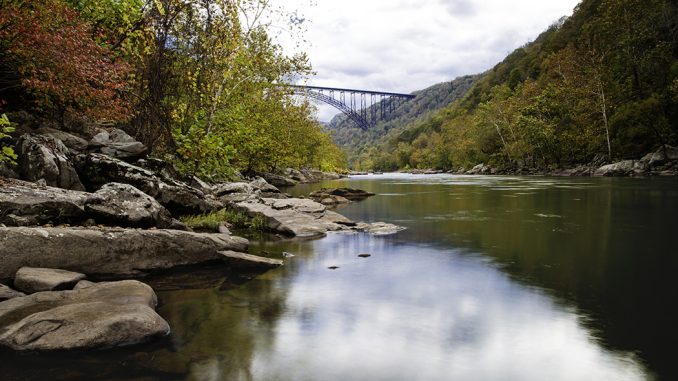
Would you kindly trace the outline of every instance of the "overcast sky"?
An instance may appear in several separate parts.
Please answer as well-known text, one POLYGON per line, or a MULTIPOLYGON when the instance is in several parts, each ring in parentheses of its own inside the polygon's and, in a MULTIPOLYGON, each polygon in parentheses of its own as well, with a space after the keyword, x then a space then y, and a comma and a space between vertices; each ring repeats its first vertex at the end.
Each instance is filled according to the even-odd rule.
MULTIPOLYGON (((288 10, 297 9, 307 29, 304 37, 308 42, 300 46, 308 53, 316 75, 307 82, 311 85, 378 90, 409 93, 462 75, 479 73, 492 67, 516 48, 534 39, 543 31, 562 16, 569 15, 580 0, 284 0, 283 4, 288 10)), ((319 120, 328 121, 337 111, 329 107, 319 107, 319 120)), ((287 41, 280 39, 288 53, 295 51, 295 47, 287 41)))

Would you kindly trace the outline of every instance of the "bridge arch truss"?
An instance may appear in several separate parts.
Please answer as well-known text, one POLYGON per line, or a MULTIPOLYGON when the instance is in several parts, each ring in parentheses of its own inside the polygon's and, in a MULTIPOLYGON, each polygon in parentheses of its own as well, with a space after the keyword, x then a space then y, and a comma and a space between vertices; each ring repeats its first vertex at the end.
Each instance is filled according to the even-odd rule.
POLYGON ((326 87, 293 85, 287 85, 296 95, 300 95, 315 99, 330 105, 341 111, 359 127, 364 130, 366 130, 374 125, 378 120, 383 119, 394 110, 398 103, 415 98, 415 95, 407 94, 363 90, 326 87))

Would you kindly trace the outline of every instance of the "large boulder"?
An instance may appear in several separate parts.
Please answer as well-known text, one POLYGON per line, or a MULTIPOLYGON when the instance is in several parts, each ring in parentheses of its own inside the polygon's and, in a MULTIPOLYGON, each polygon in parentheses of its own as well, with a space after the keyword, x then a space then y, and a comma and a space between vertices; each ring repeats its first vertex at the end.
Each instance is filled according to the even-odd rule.
POLYGON ((220 251, 246 252, 248 243, 247 239, 223 234, 205 234, 174 230, 101 229, 0 227, 0 280, 12 278, 17 270, 24 266, 50 268, 59 268, 91 275, 119 277, 126 276, 139 276, 158 270, 168 269, 178 266, 212 262, 221 262, 231 266, 237 266, 222 255, 220 251))
POLYGON ((267 229, 287 235, 303 237, 323 236, 327 232, 345 230, 350 226, 355 224, 346 218, 334 212, 326 210, 325 205, 306 199, 280 199, 264 198, 260 200, 247 201, 236 204, 237 208, 248 214, 250 217, 263 216, 265 220, 267 229))
POLYGON ((119 282, 101 283, 77 290, 54 292, 41 292, 29 296, 8 300, 0 303, 0 345, 18 351, 49 351, 111 348, 139 343, 156 337, 169 335, 170 329, 169 324, 154 311, 158 299, 150 287, 137 281, 128 280, 119 282))
POLYGON ((68 132, 63 131, 52 128, 46 127, 42 127, 36 131, 38 134, 60 140, 73 154, 82 153, 86 151, 88 147, 88 141, 81 137, 68 132))
POLYGON ((96 190, 111 182, 123 183, 131 185, 154 198, 175 216, 208 213, 218 210, 223 207, 223 204, 211 196, 189 186, 185 183, 168 178, 161 178, 149 170, 145 169, 105 155, 97 154, 90 154, 79 159, 78 168, 86 180, 89 188, 96 190))
POLYGON ((25 296, 25 294, 15 290, 5 285, 1 284, 0 285, 0 302, 11 299, 25 296))
POLYGON ((651 167, 658 166, 664 164, 669 161, 678 161, 678 148, 667 145, 668 146, 658 148, 655 152, 650 153, 644 156, 640 161, 646 163, 651 167))
POLYGON ((86 277, 84 274, 58 269, 44 268, 22 267, 16 273, 14 279, 14 284, 15 288, 28 294, 44 291, 50 291, 70 289, 86 277))
POLYGON ((47 185, 66 189, 79 190, 84 190, 84 187, 80 180, 78 175, 69 158, 69 151, 62 141, 53 137, 31 134, 24 134, 19 139, 16 145, 16 152, 18 156, 19 171, 22 178, 33 182, 41 180, 47 185))
POLYGON ((632 160, 623 161, 605 165, 595 170, 592 176, 603 176, 607 177, 624 176, 628 176, 634 173, 634 169, 643 170, 638 166, 636 165, 636 161, 632 160))
POLYGON ((133 138, 123 131, 119 129, 113 129, 109 131, 103 131, 94 136, 89 143, 89 149, 110 156, 128 161, 135 161, 144 157, 148 152, 147 147, 133 138))
POLYGON ((33 183, 16 180, 6 180, 0 179, 0 223, 12 226, 21 226, 40 225, 49 223, 54 224, 75 224, 85 219, 86 214, 84 209, 85 203, 92 195, 87 192, 71 191, 53 187, 39 186, 33 183))
POLYGON ((331 205, 344 204, 350 201, 359 201, 375 195, 375 193, 369 192, 363 190, 350 188, 322 188, 309 194, 310 198, 325 205, 331 205))
POLYGON ((154 199, 131 185, 116 183, 110 183, 105 185, 91 196, 86 202, 85 209, 89 217, 93 218, 97 221, 121 226, 146 228, 150 227, 167 228, 178 228, 185 231, 184 226, 172 217, 169 211, 154 199))

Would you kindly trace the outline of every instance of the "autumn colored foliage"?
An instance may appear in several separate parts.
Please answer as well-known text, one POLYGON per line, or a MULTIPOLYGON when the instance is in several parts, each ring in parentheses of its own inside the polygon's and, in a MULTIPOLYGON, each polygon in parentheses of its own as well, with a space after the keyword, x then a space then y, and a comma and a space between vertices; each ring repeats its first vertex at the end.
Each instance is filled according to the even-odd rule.
POLYGON ((78 12, 60 0, 35 0, 30 2, 20 1, 3 1, 0 13, 0 98, 9 104, 22 102, 32 104, 32 109, 53 116, 62 116, 68 111, 75 111, 91 118, 115 121, 124 121, 130 118, 130 107, 124 95, 128 87, 130 67, 124 60, 117 58, 108 45, 96 43, 98 32, 86 21, 79 17, 78 12))

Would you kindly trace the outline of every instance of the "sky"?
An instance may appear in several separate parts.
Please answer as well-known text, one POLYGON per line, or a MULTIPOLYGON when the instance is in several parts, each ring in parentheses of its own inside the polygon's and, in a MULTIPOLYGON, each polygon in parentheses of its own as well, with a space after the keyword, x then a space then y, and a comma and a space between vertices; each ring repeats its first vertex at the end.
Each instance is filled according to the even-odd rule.
MULTIPOLYGON (((298 48, 285 34, 278 38, 287 54, 302 50, 307 52, 316 74, 306 82, 310 85, 409 93, 464 75, 479 73, 491 68, 515 49, 535 39, 538 35, 561 17, 570 15, 580 0, 284 0, 283 4, 288 11, 297 10, 305 28, 304 39, 298 48)), ((339 111, 327 106, 319 105, 318 119, 326 122, 339 111)))

